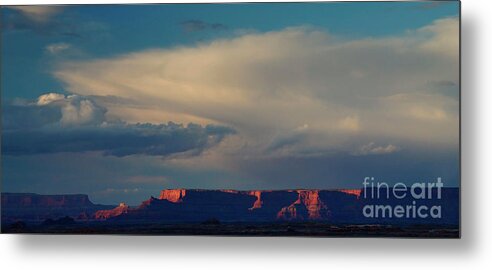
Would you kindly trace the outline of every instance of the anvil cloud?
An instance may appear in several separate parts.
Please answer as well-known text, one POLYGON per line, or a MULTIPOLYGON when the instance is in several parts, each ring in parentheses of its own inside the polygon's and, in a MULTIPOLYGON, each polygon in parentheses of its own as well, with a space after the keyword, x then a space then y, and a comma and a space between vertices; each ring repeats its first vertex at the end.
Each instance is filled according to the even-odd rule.
POLYGON ((385 151, 368 151, 373 154, 387 154, 412 145, 430 144, 437 147, 456 148, 458 139, 458 47, 458 18, 444 18, 424 27, 391 37, 353 39, 332 35, 322 30, 308 27, 294 27, 272 32, 246 34, 192 46, 139 51, 105 59, 65 62, 53 74, 65 83, 68 90, 78 95, 115 96, 130 102, 122 104, 115 102, 105 104, 109 115, 130 122, 159 122, 172 121, 222 124, 237 129, 241 145, 247 144, 252 151, 284 156, 316 154, 333 151, 355 152, 370 144, 385 151))

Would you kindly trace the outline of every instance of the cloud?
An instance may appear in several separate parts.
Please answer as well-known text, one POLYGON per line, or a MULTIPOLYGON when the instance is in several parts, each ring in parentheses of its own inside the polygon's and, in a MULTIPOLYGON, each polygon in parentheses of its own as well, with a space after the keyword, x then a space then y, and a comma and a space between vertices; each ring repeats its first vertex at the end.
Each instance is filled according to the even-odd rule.
POLYGON ((51 54, 55 55, 72 47, 71 46, 71 45, 67 43, 65 43, 61 42, 63 43, 58 43, 50 44, 45 47, 46 51, 50 53, 51 54))
POLYGON ((238 149, 260 153, 296 144, 286 154, 292 155, 305 153, 314 150, 326 152, 338 151, 353 152, 361 145, 379 137, 383 146, 391 142, 400 146, 419 145, 431 143, 435 146, 456 147, 458 139, 459 102, 456 95, 442 93, 447 90, 436 90, 433 82, 450 82, 439 87, 454 90, 459 80, 458 18, 444 18, 424 27, 390 37, 351 39, 308 27, 293 27, 267 33, 250 33, 226 39, 221 39, 195 46, 140 51, 106 59, 66 62, 54 72, 55 76, 67 85, 68 91, 82 95, 107 95, 132 100, 133 106, 114 104, 106 106, 108 114, 132 122, 136 122, 163 117, 167 119, 199 119, 201 124, 220 124, 234 127, 243 140, 238 140, 238 149), (298 127, 308 125, 310 129, 301 138, 274 142, 274 138, 283 138, 298 127))
POLYGON ((306 139, 307 132, 309 128, 307 124, 301 126, 286 134, 283 134, 274 138, 270 144, 267 150, 270 152, 276 152, 280 151, 284 152, 289 151, 300 143, 306 139))
POLYGON ((76 95, 65 95, 54 93, 50 93, 41 96, 34 102, 22 102, 15 104, 7 104, 2 111, 3 122, 2 143, 2 155, 23 155, 68 152, 89 152, 94 151, 109 155, 120 157, 132 155, 144 155, 164 157, 177 154, 188 155, 197 155, 206 149, 214 146, 221 142, 226 136, 234 134, 234 130, 228 127, 212 125, 203 126, 191 123, 185 126, 171 122, 164 124, 155 124, 141 123, 131 124, 121 121, 111 121, 105 118, 106 110, 90 98, 76 95))
POLYGON ((78 20, 76 12, 63 12, 73 7, 62 6, 38 5, 36 6, 9 6, 2 9, 1 20, 2 28, 5 32, 22 31, 31 32, 39 35, 48 36, 52 36, 56 35, 71 38, 92 38, 90 39, 105 38, 108 34, 108 25, 100 22, 94 21, 82 20, 77 23, 73 23, 78 20))
POLYGON ((73 97, 69 97, 70 101, 62 108, 62 117, 60 121, 62 125, 79 125, 89 123, 100 123, 104 119, 104 115, 106 111, 104 108, 100 107, 90 100, 86 99, 79 98, 77 96, 73 97))
POLYGON ((449 58, 453 59, 458 57, 459 51, 459 24, 458 19, 454 18, 449 18, 445 19, 436 20, 434 24, 428 25, 417 30, 415 34, 425 39, 419 44, 419 48, 430 53, 435 54, 443 54, 449 58), (430 35, 433 38, 429 38, 430 35))
POLYGON ((138 188, 127 189, 129 188, 120 189, 108 188, 104 190, 97 193, 100 193, 104 195, 111 194, 115 194, 123 193, 127 194, 128 193, 136 193, 140 192, 140 189, 138 188))
POLYGON ((385 146, 379 146, 374 143, 375 142, 371 142, 367 144, 362 146, 359 150, 353 153, 355 155, 372 155, 389 154, 400 150, 400 148, 394 145, 390 144, 389 144, 385 146))
POLYGON ((8 6, 7 8, 20 12, 23 16, 32 21, 39 23, 45 23, 47 22, 56 15, 62 11, 63 7, 59 6, 38 5, 36 6, 8 6))
POLYGON ((89 124, 93 125, 103 123, 105 120, 106 109, 98 105, 92 100, 89 98, 76 95, 70 95, 66 96, 62 94, 54 93, 50 93, 39 96, 36 103, 37 106, 45 106, 59 108, 61 115, 59 122, 62 126, 80 125, 89 124))
POLYGON ((76 95, 70 95, 66 96, 62 94, 54 93, 48 93, 38 97, 37 101, 18 100, 15 102, 4 104, 2 119, 2 126, 4 130, 25 129, 29 129, 45 127, 65 127, 87 125, 99 125, 106 121, 105 115, 107 110, 103 107, 99 106, 95 101, 88 97, 84 97, 76 95))
POLYGON ((97 127, 84 127, 73 129, 44 129, 31 131, 21 130, 3 132, 3 139, 2 154, 7 155, 19 155, 44 154, 66 152, 86 152, 97 151, 107 155, 122 157, 132 155, 144 155, 164 157, 177 154, 187 155, 199 155, 202 151, 219 143, 227 135, 235 133, 231 128, 222 133, 210 126, 203 127, 199 125, 191 124, 185 126, 171 122, 167 124, 156 125, 146 124, 116 124, 97 127))
POLYGON ((14 12, 2 12, 2 28, 6 31, 31 31, 38 34, 45 35, 72 33, 71 25, 68 24, 59 20, 59 15, 63 9, 62 7, 54 6, 10 6, 6 8, 14 12))
POLYGON ((389 37, 352 39, 309 27, 296 27, 265 33, 249 33, 192 46, 138 51, 110 58, 64 62, 53 74, 67 86, 68 95, 50 93, 33 100, 19 100, 2 106, 2 131, 3 178, 8 179, 6 190, 21 190, 27 187, 50 193, 65 192, 88 192, 104 202, 119 200, 121 195, 95 194, 94 190, 140 190, 128 198, 137 203, 164 185, 169 187, 258 189, 360 187, 360 180, 367 175, 374 175, 385 181, 411 181, 440 176, 451 185, 459 185, 459 89, 458 18, 440 19, 427 26, 389 37), (198 124, 182 125, 175 122, 198 124), (73 171, 81 167, 90 169, 73 171))
POLYGON ((56 93, 46 93, 48 94, 44 94, 38 97, 36 104, 42 106, 47 105, 53 102, 63 100, 65 99, 65 95, 56 93))
POLYGON ((339 127, 343 130, 356 132, 359 130, 360 126, 359 117, 357 116, 347 116, 339 121, 339 127))
POLYGON ((212 30, 223 30, 227 28, 224 24, 216 23, 209 23, 204 21, 198 20, 188 20, 180 23, 181 26, 184 32, 195 32, 207 30, 211 29, 212 30))

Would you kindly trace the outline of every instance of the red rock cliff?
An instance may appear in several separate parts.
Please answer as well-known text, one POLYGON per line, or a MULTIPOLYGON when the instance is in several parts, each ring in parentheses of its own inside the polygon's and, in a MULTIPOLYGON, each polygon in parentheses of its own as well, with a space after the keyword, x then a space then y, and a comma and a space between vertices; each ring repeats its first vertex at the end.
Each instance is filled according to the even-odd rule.
POLYGON ((57 195, 42 195, 31 193, 2 193, 1 201, 3 206, 12 207, 54 207, 78 207, 83 206, 90 207, 94 204, 89 200, 88 196, 83 194, 57 195))
POLYGON ((341 190, 337 190, 344 193, 354 195, 358 197, 356 198, 359 198, 362 191, 361 189, 339 189, 341 190))
POLYGON ((249 191, 248 194, 256 197, 257 198, 252 207, 248 209, 251 209, 249 210, 257 209, 261 208, 263 203, 261 199, 261 197, 262 191, 258 191, 259 190, 255 191, 249 191))
POLYGON ((183 197, 186 195, 186 189, 167 189, 161 191, 159 199, 163 200, 167 200, 171 202, 176 203, 182 202, 183 197))
POLYGON ((101 210, 97 211, 94 215, 95 219, 97 219, 104 220, 109 218, 114 217, 127 213, 129 209, 129 206, 124 203, 120 203, 119 206, 113 209, 107 210, 101 210))
POLYGON ((51 195, 42 195, 31 193, 1 193, 2 220, 19 220, 36 222, 44 220, 49 218, 54 219, 61 218, 67 216, 77 219, 87 220, 94 216, 94 213, 99 210, 109 209, 115 206, 94 204, 90 201, 88 196, 83 194, 51 195))
POLYGON ((298 199, 290 205, 286 207, 284 207, 278 212, 277 217, 279 219, 290 220, 297 219, 301 220, 306 219, 314 220, 323 218, 329 215, 328 207, 320 200, 319 195, 319 190, 295 190, 298 194, 298 199), (302 212, 307 212, 307 216, 305 213, 302 212))
MULTIPOLYGON (((251 190, 247 191, 231 190, 179 189, 166 189, 161 191, 159 198, 152 198, 142 203, 142 205, 134 209, 130 209, 129 213, 137 218, 140 210, 142 216, 159 216, 159 218, 173 220, 174 216, 184 220, 199 220, 199 216, 209 215, 215 218, 226 220, 273 220, 277 219, 284 220, 330 220, 344 215, 348 211, 355 211, 356 206, 345 207, 347 204, 354 205, 358 203, 361 190, 357 189, 309 190, 305 189, 293 190, 251 190)), ((114 215, 109 211, 100 213, 103 218, 107 215, 114 215)))

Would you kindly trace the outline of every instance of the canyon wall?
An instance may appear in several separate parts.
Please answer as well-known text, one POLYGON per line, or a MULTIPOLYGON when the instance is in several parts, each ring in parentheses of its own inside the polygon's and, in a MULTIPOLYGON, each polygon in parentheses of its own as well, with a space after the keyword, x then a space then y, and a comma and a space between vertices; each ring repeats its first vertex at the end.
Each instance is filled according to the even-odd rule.
POLYGON ((226 190, 176 189, 165 190, 161 191, 159 198, 151 198, 135 208, 129 208, 122 212, 112 216, 108 219, 115 222, 155 222, 172 223, 203 222, 209 220, 217 220, 223 222, 325 222, 336 224, 367 224, 371 223, 412 224, 459 224, 459 190, 455 188, 445 188, 442 193, 443 198, 439 200, 426 200, 418 203, 424 204, 430 207, 435 204, 443 205, 442 218, 438 219, 395 219, 387 216, 374 219, 364 217, 362 213, 363 207, 367 204, 396 206, 400 204, 412 206, 412 198, 408 197, 402 200, 379 198, 374 199, 364 195, 362 191, 357 189, 323 190, 254 190, 248 191, 226 190))
POLYGON ((79 220, 86 220, 91 219, 96 211, 103 209, 110 209, 115 206, 98 205, 92 203, 87 195, 81 194, 55 195, 41 195, 33 193, 1 193, 1 210, 2 222, 11 222, 20 220, 30 222, 39 222, 48 219, 54 219, 66 216, 69 216, 79 220))
POLYGON ((222 222, 321 222, 333 224, 397 224, 401 225, 422 224, 444 224, 457 225, 459 221, 459 188, 443 188, 441 199, 437 199, 435 192, 432 199, 419 201, 413 205, 414 200, 410 195, 403 199, 387 198, 374 198, 358 189, 320 190, 297 189, 289 190, 251 190, 247 191, 229 190, 181 189, 170 189, 162 190, 157 198, 152 197, 135 207, 131 207, 123 203, 117 206, 97 205, 92 203, 86 195, 41 195, 29 193, 2 193, 2 222, 14 222, 20 220, 30 222, 35 222, 69 216, 76 220, 130 223, 200 223, 212 220, 222 222), (363 215, 363 208, 368 205, 380 205, 394 207, 401 205, 411 207, 416 204, 429 208, 433 205, 442 205, 442 219, 420 219, 412 217, 399 219, 387 216, 375 218, 368 218, 363 215))

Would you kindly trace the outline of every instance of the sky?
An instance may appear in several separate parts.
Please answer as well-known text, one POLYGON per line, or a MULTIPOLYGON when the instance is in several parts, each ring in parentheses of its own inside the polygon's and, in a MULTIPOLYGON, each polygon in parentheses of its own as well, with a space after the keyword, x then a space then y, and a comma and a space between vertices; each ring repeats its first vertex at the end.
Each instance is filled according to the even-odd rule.
POLYGON ((364 177, 369 176, 390 183, 427 182, 441 176, 446 186, 459 186, 459 7, 457 2, 375 2, 359 3, 339 2, 334 3, 113 5, 61 6, 30 6, 2 7, 1 57, 2 131, 2 191, 49 194, 85 193, 96 203, 115 203, 123 201, 134 205, 166 188, 257 189, 326 188, 360 188, 364 177))

